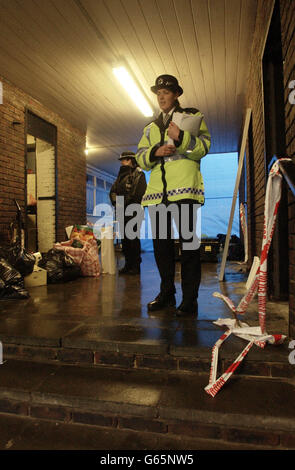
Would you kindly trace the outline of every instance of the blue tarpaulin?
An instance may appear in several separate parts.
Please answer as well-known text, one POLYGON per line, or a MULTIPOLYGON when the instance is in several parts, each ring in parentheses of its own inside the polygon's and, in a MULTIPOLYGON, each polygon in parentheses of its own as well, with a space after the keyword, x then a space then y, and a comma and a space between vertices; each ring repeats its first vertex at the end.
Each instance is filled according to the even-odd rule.
MULTIPOLYGON (((228 226, 238 166, 238 153, 227 153, 225 154, 209 154, 201 160, 201 172, 203 176, 205 189, 205 203, 199 211, 201 218, 201 230, 202 238, 215 238, 219 233, 226 234, 228 226)), ((239 208, 237 202, 235 210, 231 234, 239 236, 239 208)), ((141 243, 142 251, 153 251, 152 240, 142 238, 141 243)), ((149 181, 149 172, 145 172, 146 180, 149 181)))

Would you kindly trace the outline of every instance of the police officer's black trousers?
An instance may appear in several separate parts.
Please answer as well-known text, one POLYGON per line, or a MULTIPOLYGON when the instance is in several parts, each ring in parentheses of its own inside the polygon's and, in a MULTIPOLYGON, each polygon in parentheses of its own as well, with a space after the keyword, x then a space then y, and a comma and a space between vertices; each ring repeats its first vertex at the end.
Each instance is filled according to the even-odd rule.
MULTIPOLYGON (((196 239, 192 236, 188 239, 188 232, 196 232, 194 225, 196 221, 196 211, 199 206, 188 200, 175 202, 178 208, 179 222, 175 220, 176 225, 178 230, 181 249, 180 259, 181 267, 181 282, 183 301, 190 303, 196 300, 198 296, 198 292, 201 279, 201 267, 199 243, 196 244, 196 239), (183 209, 186 204, 186 214, 183 209), (193 247, 188 245, 193 243, 193 247)), ((155 208, 160 206, 154 206, 150 208, 150 214, 152 227, 153 237, 154 255, 161 279, 161 286, 160 291, 164 296, 174 294, 175 290, 174 278, 175 276, 175 249, 171 223, 174 212, 171 214, 168 210, 166 219, 157 212, 151 215, 151 211, 156 211, 155 208), (166 224, 167 236, 163 238, 163 224, 166 224)), ((169 203, 165 206, 169 207, 173 203, 169 203)))
POLYGON ((133 216, 125 216, 124 223, 124 236, 121 241, 122 241, 122 249, 125 259, 125 268, 132 268, 139 269, 141 261, 141 245, 139 237, 140 237, 140 228, 142 220, 138 221, 140 222, 134 226, 134 232, 138 234, 133 240, 128 235, 126 228, 128 222, 132 220, 133 216))

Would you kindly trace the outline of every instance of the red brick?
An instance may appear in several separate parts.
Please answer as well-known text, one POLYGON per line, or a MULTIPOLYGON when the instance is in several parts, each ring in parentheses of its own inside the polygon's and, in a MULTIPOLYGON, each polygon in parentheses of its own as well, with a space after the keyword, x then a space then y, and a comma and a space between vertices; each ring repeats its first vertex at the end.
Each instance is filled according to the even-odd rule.
POLYGON ((15 401, 7 399, 0 399, 0 412, 7 413, 9 413, 21 415, 28 415, 28 405, 27 403, 15 401))
POLYGON ((281 436, 281 446, 287 449, 295 449, 295 432, 291 433, 287 432, 289 433, 283 434, 281 436))
POLYGON ((178 421, 180 422, 174 422, 168 423, 168 433, 179 434, 185 436, 196 437, 200 437, 206 439, 221 439, 221 429, 217 426, 211 425, 213 426, 195 423, 184 422, 178 421))
POLYGON ((134 365, 134 355, 122 354, 115 353, 109 352, 95 352, 94 355, 94 362, 95 364, 106 365, 111 365, 123 367, 132 368, 134 365))
POLYGON ((236 442, 257 445, 261 445, 270 446, 274 447, 279 445, 280 439, 279 434, 272 432, 266 431, 268 430, 263 431, 240 429, 229 429, 223 428, 223 439, 236 442))
POLYGON ((58 223, 56 240, 63 241, 65 237, 64 228, 68 225, 86 223, 86 183, 85 178, 80 178, 81 174, 86 174, 86 158, 84 152, 86 141, 85 133, 73 127, 62 118, 22 91, 15 87, 1 76, 0 80, 3 84, 3 93, 4 101, 0 108, 0 171, 1 189, 0 236, 1 244, 8 242, 8 226, 15 214, 14 200, 15 195, 23 210, 24 204, 25 178, 24 174, 25 146, 25 129, 24 124, 26 107, 41 117, 57 127, 57 144, 58 194, 61 198, 64 195, 68 197, 69 203, 64 210, 63 216, 61 218, 58 205, 57 219, 58 223), (7 207, 2 204, 4 199, 10 205, 14 215, 9 218, 6 213, 7 207), (16 126, 11 125, 14 120, 22 123, 16 126))
POLYGON ((206 361, 204 360, 184 359, 180 359, 179 362, 179 369, 183 370, 187 370, 201 372, 206 372, 210 371, 210 360, 206 361))
POLYGON ((58 407, 54 407, 42 406, 32 405, 30 409, 30 416, 34 417, 35 418, 52 420, 57 421, 69 422, 70 420, 70 412, 65 409, 66 408, 58 407))
POLYGON ((62 349, 57 352, 57 360, 59 360, 63 362, 74 363, 87 363, 92 364, 94 361, 94 357, 93 352, 88 350, 74 349, 62 349))
POLYGON ((288 359, 286 356, 286 364, 273 364, 271 367, 271 376, 274 377, 279 377, 294 378, 295 372, 295 366, 290 364, 289 365, 288 359))
POLYGON ((137 430, 142 431, 162 433, 167 433, 167 426, 164 422, 155 420, 150 420, 142 418, 132 417, 129 418, 125 417, 118 417, 118 424, 119 428, 125 428, 137 430))
MULTIPOLYGON (((261 376, 270 376, 270 364, 264 363, 263 362, 259 363, 258 361, 253 362, 249 361, 245 362, 244 360, 240 365, 235 373, 238 374, 246 375, 261 376)), ((227 369, 232 363, 232 361, 224 361, 224 368, 223 372, 225 372, 227 369)))
POLYGON ((178 363, 176 359, 169 357, 162 357, 142 356, 137 356, 136 361, 137 368, 138 367, 150 368, 165 369, 177 369, 177 365, 178 363))
POLYGON ((72 414, 72 418, 73 422, 84 424, 99 426, 112 427, 116 427, 117 425, 117 418, 115 417, 102 415, 94 412, 89 412, 73 411, 72 414))

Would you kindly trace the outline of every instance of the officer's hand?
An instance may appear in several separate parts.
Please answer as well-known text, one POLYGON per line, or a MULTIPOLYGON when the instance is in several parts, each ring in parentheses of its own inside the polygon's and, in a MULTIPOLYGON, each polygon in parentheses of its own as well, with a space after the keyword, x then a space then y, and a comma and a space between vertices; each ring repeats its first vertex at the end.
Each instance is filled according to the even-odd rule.
POLYGON ((174 122, 170 122, 167 133, 170 138, 177 141, 179 138, 180 129, 179 128, 174 122))
POLYGON ((156 151, 154 155, 157 157, 163 157, 171 155, 176 151, 176 147, 174 145, 170 145, 166 144, 164 145, 159 147, 156 151))

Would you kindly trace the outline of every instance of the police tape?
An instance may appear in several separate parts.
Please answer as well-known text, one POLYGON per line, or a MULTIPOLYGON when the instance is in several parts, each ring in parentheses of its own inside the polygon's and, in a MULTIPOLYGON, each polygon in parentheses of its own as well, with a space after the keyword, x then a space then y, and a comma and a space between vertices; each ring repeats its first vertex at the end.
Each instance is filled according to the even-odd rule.
POLYGON ((282 175, 280 174, 279 163, 282 160, 291 160, 289 159, 280 159, 275 162, 271 168, 267 183, 264 213, 264 227, 260 262, 255 275, 249 288, 237 307, 233 303, 230 298, 219 293, 215 292, 212 296, 222 299, 230 309, 235 319, 219 319, 215 324, 228 327, 228 329, 215 344, 212 349, 212 356, 209 380, 209 384, 205 387, 205 391, 214 397, 238 367, 254 344, 263 349, 267 343, 272 344, 280 344, 285 340, 286 336, 281 334, 273 335, 266 334, 266 308, 267 286, 267 258, 274 231, 281 195, 281 185, 282 175), (249 342, 242 352, 223 374, 216 380, 219 349, 224 340, 233 334, 249 342), (258 290, 258 311, 259 327, 250 327, 245 323, 241 324, 237 317, 238 314, 245 314, 250 303, 254 297, 258 290))
POLYGON ((231 333, 231 331, 229 330, 225 332, 215 344, 212 349, 212 358, 210 372, 209 380, 209 384, 214 384, 216 381, 217 370, 218 360, 218 353, 219 349, 222 344, 227 338, 231 333))
MULTIPOLYGON (((214 397, 232 375, 234 372, 238 367, 253 345, 255 343, 251 340, 241 353, 236 359, 220 377, 212 383, 210 383, 205 387, 205 391, 213 397, 214 397)), ((216 375, 216 370, 212 370, 212 376, 216 375)), ((214 363, 213 368, 215 368, 215 364, 214 363)))

